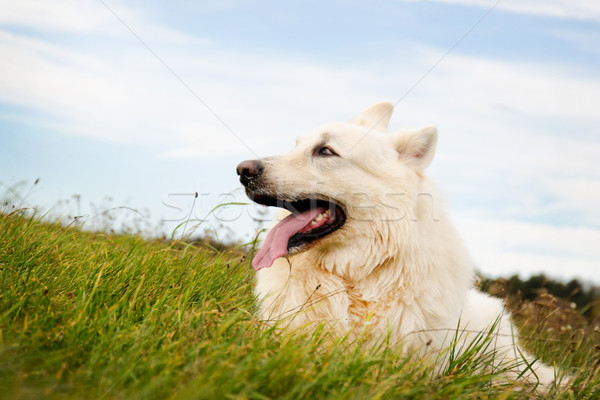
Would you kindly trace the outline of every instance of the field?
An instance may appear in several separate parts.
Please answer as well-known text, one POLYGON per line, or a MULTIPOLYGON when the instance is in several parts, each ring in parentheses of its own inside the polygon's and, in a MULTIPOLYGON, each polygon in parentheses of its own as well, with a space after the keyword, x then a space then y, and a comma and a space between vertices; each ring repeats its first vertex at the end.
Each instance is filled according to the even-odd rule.
MULTIPOLYGON (((0 399, 188 399, 192 398, 281 399, 319 398, 512 399, 538 398, 531 387, 518 387, 513 384, 492 384, 494 373, 473 373, 484 361, 472 353, 454 359, 441 376, 435 376, 423 360, 398 356, 398 350, 384 345, 366 346, 335 338, 323 329, 311 334, 282 334, 254 319, 253 276, 245 250, 229 249, 221 252, 205 247, 174 241, 151 241, 135 236, 84 232, 17 211, 0 215, 0 399)), ((546 294, 532 302, 510 300, 524 335, 524 345, 544 360, 568 368, 573 377, 573 388, 563 392, 553 390, 543 398, 572 399, 600 399, 600 324, 595 316, 582 316, 583 310, 576 310, 546 294)))

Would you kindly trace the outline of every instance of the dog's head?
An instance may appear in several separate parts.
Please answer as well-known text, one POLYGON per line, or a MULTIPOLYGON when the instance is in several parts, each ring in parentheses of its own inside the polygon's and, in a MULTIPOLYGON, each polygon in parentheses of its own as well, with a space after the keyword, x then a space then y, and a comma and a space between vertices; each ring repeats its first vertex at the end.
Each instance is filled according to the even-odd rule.
POLYGON ((271 266, 275 259, 287 253, 292 254, 311 248, 346 243, 357 235, 363 236, 382 231, 378 224, 396 222, 405 218, 411 210, 414 197, 419 191, 419 184, 423 177, 423 171, 432 160, 437 140, 437 130, 433 127, 395 133, 387 133, 387 126, 393 110, 393 104, 385 102, 375 104, 347 123, 339 123, 326 125, 298 139, 295 148, 287 154, 255 160, 244 161, 238 165, 237 172, 248 196, 259 204, 284 208, 291 214, 271 229, 260 251, 252 263, 255 269, 271 266))

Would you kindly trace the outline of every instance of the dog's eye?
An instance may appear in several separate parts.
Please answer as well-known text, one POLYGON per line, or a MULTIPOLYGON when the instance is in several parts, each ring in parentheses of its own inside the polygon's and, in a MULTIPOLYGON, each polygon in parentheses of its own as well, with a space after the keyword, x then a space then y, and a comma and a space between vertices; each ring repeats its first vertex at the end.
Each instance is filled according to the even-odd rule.
POLYGON ((331 148, 326 146, 321 146, 323 147, 318 147, 315 152, 316 155, 321 156, 337 156, 337 155, 331 148))

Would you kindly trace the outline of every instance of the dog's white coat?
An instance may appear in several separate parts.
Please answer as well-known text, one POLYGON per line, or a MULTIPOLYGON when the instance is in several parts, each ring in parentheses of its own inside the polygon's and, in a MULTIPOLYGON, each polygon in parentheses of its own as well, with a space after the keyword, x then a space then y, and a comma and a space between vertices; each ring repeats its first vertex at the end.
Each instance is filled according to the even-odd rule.
MULTIPOLYGON (((533 360, 516 345, 516 331, 500 300, 488 296, 473 288, 474 266, 453 226, 441 207, 439 195, 424 171, 432 160, 437 140, 437 130, 433 127, 389 134, 387 127, 393 108, 390 103, 377 103, 349 122, 327 125, 299 139, 295 148, 287 154, 263 159, 265 189, 279 197, 289 199, 324 196, 342 204, 347 214, 347 221, 343 227, 302 252, 277 259, 271 267, 258 271, 256 293, 260 302, 259 317, 271 321, 281 320, 283 326, 302 327, 318 322, 325 322, 341 333, 368 331, 374 337, 387 334, 393 343, 401 343, 404 351, 420 354, 433 354, 449 345, 459 326, 461 342, 466 344, 475 337, 475 332, 487 331, 497 320, 500 324, 494 331, 495 363, 499 365, 516 361, 522 364, 522 357, 533 360), (328 145, 341 157, 318 157, 313 153, 316 145, 328 145)), ((525 370, 524 379, 548 386, 554 379, 554 370, 536 361, 533 365, 535 374, 525 370)), ((282 210, 277 221, 289 213, 282 210)), ((521 372, 516 368, 513 377, 521 372)))

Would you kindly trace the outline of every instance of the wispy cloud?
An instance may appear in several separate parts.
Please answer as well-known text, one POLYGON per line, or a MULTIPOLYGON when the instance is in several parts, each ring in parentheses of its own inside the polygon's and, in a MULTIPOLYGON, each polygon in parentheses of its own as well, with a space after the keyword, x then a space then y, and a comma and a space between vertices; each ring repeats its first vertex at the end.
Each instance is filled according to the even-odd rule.
POLYGON ((3 4, 0 16, 0 26, 24 28, 42 34, 57 34, 64 33, 76 35, 105 35, 113 38, 117 37, 130 38, 130 34, 112 14, 111 10, 150 40, 161 43, 177 44, 208 43, 208 39, 191 36, 179 31, 168 28, 157 22, 153 22, 150 15, 143 15, 135 11, 120 0, 102 2, 97 0, 58 0, 50 2, 42 0, 22 0, 3 4))
POLYGON ((456 222, 477 266, 488 273, 492 273, 497 276, 505 276, 509 274, 542 273, 556 277, 567 278, 574 276, 589 276, 600 268, 600 248, 595 244, 600 243, 600 231, 595 229, 567 227, 556 227, 545 224, 474 218, 467 215, 457 215, 456 222))
MULTIPOLYGON (((595 0, 502 0, 498 5, 497 9, 511 12, 535 15, 549 16, 560 18, 570 18, 588 20, 600 21, 600 3, 595 0)), ((453 4, 461 4, 465 5, 489 8, 493 6, 499 0, 399 0, 412 2, 425 1, 453 4)))
MULTIPOLYGON (((101 3, 89 0, 60 0, 53 2, 47 2, 43 0, 23 0, 15 2, 6 2, 3 6, 3 11, 0 15, 0 23, 4 25, 25 27, 40 31, 49 30, 63 32, 92 33, 102 32, 110 34, 117 25, 113 19, 103 11, 101 3)), ((124 8, 120 12, 129 13, 124 8)))
MULTIPOLYGON (((238 141, 154 57, 135 41, 125 42, 115 48, 101 44, 92 50, 80 45, 58 44, 44 37, 31 38, 20 34, 0 30, 0 50, 4 56, 0 63, 0 101, 44 112, 33 122, 66 133, 108 141, 129 143, 136 142, 153 144, 165 149, 164 155, 172 157, 213 156, 245 152, 238 141)), ((203 99, 242 136, 259 138, 266 134, 276 132, 299 134, 304 126, 290 128, 287 122, 300 112, 320 110, 324 115, 333 109, 359 109, 363 104, 344 107, 351 91, 358 90, 356 81, 365 86, 374 80, 366 73, 350 70, 341 72, 334 68, 326 68, 306 62, 287 61, 262 55, 224 52, 209 46, 158 46, 157 50, 165 61, 203 99), (319 100, 325 90, 329 92, 328 98, 319 100), (304 99, 315 98, 307 108, 304 99)))

